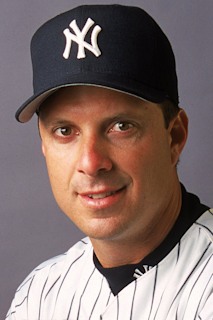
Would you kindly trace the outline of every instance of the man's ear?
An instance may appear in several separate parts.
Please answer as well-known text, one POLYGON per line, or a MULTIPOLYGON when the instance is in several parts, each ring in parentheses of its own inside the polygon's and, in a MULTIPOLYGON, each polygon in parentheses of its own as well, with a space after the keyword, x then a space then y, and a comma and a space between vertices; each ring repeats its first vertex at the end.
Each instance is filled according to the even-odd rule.
POLYGON ((176 166, 178 162, 179 158, 180 155, 185 145, 187 139, 188 133, 188 118, 185 111, 181 108, 180 110, 175 118, 171 120, 168 130, 169 130, 171 142, 170 144, 171 148, 171 160, 173 165, 176 166))
POLYGON ((46 155, 45 148, 43 142, 41 140, 41 147, 44 158, 46 155))

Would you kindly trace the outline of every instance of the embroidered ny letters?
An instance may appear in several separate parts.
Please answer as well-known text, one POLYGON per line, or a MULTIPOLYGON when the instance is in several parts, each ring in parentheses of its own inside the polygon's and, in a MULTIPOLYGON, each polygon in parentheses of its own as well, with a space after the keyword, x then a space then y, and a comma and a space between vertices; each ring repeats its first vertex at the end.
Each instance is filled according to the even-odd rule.
POLYGON ((63 55, 64 59, 68 59, 70 55, 72 45, 72 41, 76 42, 78 45, 78 51, 77 58, 80 59, 85 58, 86 56, 85 52, 85 48, 91 52, 97 57, 101 56, 101 52, 98 46, 97 41, 98 34, 99 34, 101 30, 101 26, 97 25, 93 28, 91 36, 91 44, 87 43, 85 40, 85 38, 88 32, 95 22, 90 18, 88 18, 86 23, 81 32, 79 28, 77 25, 76 20, 74 20, 70 23, 69 27, 73 30, 75 34, 71 33, 70 29, 66 28, 63 32, 66 38, 66 46, 63 55))

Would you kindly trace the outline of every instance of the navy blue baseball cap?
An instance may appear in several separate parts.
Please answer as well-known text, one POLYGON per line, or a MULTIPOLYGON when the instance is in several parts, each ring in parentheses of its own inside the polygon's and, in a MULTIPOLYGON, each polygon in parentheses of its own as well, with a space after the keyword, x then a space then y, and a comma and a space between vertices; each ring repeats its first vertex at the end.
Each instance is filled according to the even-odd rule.
POLYGON ((85 85, 98 86, 117 90, 156 103, 161 103, 168 98, 178 107, 178 93, 175 60, 171 45, 165 34, 151 16, 142 9, 136 7, 117 5, 83 5, 61 14, 42 25, 34 35, 31 42, 31 52, 33 71, 33 82, 34 94, 16 111, 16 119, 20 122, 27 122, 39 108, 42 102, 55 91, 66 86, 85 85))

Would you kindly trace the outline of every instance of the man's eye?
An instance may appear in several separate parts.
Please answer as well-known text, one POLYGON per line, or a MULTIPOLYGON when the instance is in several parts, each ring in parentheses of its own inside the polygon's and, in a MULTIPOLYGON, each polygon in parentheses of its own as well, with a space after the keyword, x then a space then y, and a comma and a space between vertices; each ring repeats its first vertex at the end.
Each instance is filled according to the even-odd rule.
POLYGON ((118 122, 112 127, 111 131, 116 131, 120 132, 122 131, 126 131, 132 128, 133 128, 133 124, 129 123, 130 122, 121 121, 119 122, 118 122))
POLYGON ((58 136, 63 136, 61 137, 66 136, 70 136, 72 133, 72 128, 68 127, 62 127, 60 128, 59 128, 55 131, 58 136))

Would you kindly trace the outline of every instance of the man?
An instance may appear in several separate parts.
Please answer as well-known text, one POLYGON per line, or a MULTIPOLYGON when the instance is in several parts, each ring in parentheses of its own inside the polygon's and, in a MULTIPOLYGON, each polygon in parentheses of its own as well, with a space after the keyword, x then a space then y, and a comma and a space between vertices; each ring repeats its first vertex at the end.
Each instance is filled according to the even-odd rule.
POLYGON ((116 5, 90 6, 79 7, 55 17, 42 26, 33 37, 31 49, 34 73, 34 95, 16 112, 17 121, 26 122, 37 112, 43 153, 46 160, 50 181, 55 198, 61 209, 87 236, 67 252, 40 265, 26 278, 17 291, 6 319, 54 320, 67 319, 123 319, 161 320, 182 319, 187 320, 196 319, 209 320, 213 318, 212 275, 212 245, 213 212, 194 195, 188 193, 179 181, 176 167, 187 138, 187 117, 185 111, 178 106, 178 94, 174 55, 168 39, 153 19, 141 9, 116 5))

